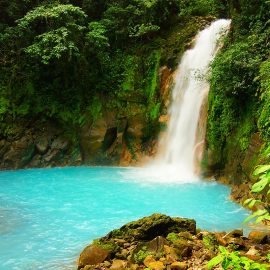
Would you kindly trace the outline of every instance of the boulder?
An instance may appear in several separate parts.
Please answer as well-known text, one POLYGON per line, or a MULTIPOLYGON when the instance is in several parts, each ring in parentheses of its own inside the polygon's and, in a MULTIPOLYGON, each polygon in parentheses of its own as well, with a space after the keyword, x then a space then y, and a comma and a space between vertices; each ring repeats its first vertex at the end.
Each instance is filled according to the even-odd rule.
POLYGON ((40 138, 36 144, 36 148, 38 153, 41 154, 45 154, 48 149, 49 143, 47 138, 45 136, 44 138, 40 138))
POLYGON ((249 234, 248 238, 255 243, 262 244, 270 244, 270 232, 263 232, 257 231, 253 231, 249 234))
POLYGON ((53 149, 61 150, 63 151, 67 149, 68 145, 68 141, 66 139, 59 137, 57 138, 52 142, 51 147, 53 149))
POLYGON ((143 262, 146 267, 149 267, 149 264, 153 262, 157 262, 156 261, 153 255, 148 255, 144 260, 143 262))
POLYGON ((127 269, 127 262, 122 260, 114 260, 110 268, 112 270, 122 270, 127 269))
POLYGON ((167 245, 165 245, 164 248, 164 252, 166 255, 167 262, 168 261, 173 262, 178 260, 179 258, 179 256, 178 256, 176 251, 175 248, 171 247, 167 245))
POLYGON ((184 270, 188 269, 188 266, 186 262, 175 262, 170 265, 171 270, 184 270))
POLYGON ((162 262, 158 261, 154 262, 149 263, 149 268, 152 270, 164 270, 165 268, 164 264, 162 262))
POLYGON ((193 234, 197 233, 196 232, 196 224, 195 220, 183 218, 172 218, 168 216, 161 214, 154 214, 152 215, 127 224, 118 229, 111 232, 103 238, 107 239, 114 238, 124 239, 129 242, 151 240, 156 237, 161 236, 166 237, 168 234, 173 232, 178 233, 183 231, 187 231, 193 234))
POLYGON ((78 264, 78 269, 84 268, 87 265, 96 265, 100 263, 104 262, 109 255, 109 251, 97 245, 93 244, 86 247, 80 255, 79 261, 78 264))

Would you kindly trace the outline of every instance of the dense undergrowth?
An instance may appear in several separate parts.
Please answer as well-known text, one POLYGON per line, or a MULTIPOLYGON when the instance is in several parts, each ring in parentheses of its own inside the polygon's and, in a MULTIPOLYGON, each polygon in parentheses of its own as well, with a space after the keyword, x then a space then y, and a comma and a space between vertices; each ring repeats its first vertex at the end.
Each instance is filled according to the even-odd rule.
POLYGON ((67 1, 2 1, 0 3, 0 117, 1 138, 6 138, 15 135, 17 131, 17 124, 26 121, 37 121, 41 123, 52 120, 65 127, 70 133, 74 132, 84 125, 86 119, 94 121, 99 118, 104 106, 109 110, 115 109, 133 113, 132 104, 136 103, 140 109, 144 111, 149 125, 149 130, 144 133, 150 137, 160 112, 161 106, 157 90, 159 66, 165 63, 174 66, 182 53, 188 40, 193 37, 200 27, 200 20, 195 19, 199 16, 216 15, 224 9, 223 3, 213 0, 209 1, 201 0, 185 1, 172 0, 124 1, 96 0, 67 1))
POLYGON ((209 100, 208 141, 209 147, 213 152, 214 162, 219 169, 223 168, 231 157, 233 151, 243 153, 247 150, 250 144, 251 135, 256 132, 260 133, 262 139, 266 142, 269 140, 270 133, 269 124, 270 120, 269 99, 270 90, 269 85, 270 67, 269 63, 270 42, 269 38, 270 34, 270 1, 244 1, 232 1, 229 5, 232 21, 232 28, 230 33, 224 41, 224 47, 215 59, 212 65, 211 88, 209 100))
MULTIPOLYGON (((165 65, 174 70, 184 50, 188 48, 195 34, 214 18, 229 17, 233 20, 231 31, 224 41, 224 46, 212 64, 211 89, 209 97, 209 113, 207 139, 212 161, 205 161, 216 171, 222 171, 232 160, 236 160, 240 165, 244 158, 240 153, 246 153, 249 147, 252 134, 259 132, 260 138, 267 142, 270 137, 270 62, 269 57, 270 15, 269 0, 149 0, 145 1, 133 0, 129 1, 121 0, 85 0, 37 1, 33 0, 11 1, 0 0, 0 140, 11 140, 28 127, 32 125, 43 127, 49 120, 61 127, 72 141, 77 141, 82 127, 101 118, 104 111, 117 113, 117 120, 140 113, 144 117, 143 143, 156 136, 160 128, 158 120, 159 116, 166 113, 159 89, 159 71, 161 66, 165 65)), ((126 144, 132 150, 133 139, 132 135, 125 135, 126 144)), ((258 160, 253 159, 250 167, 257 164, 258 160)))

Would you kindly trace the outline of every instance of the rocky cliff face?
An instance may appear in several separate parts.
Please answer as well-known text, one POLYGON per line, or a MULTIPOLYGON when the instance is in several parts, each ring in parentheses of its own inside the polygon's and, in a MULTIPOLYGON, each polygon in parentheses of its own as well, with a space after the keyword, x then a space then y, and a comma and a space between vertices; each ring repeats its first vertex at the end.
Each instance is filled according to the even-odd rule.
MULTIPOLYGON (((9 137, 0 141, 0 167, 3 169, 11 169, 76 165, 88 164, 95 165, 116 165, 125 166, 137 164, 153 154, 154 152, 155 141, 154 137, 146 140, 145 135, 149 123, 146 117, 146 106, 142 106, 140 102, 133 102, 125 113, 117 109, 108 109, 106 105, 106 98, 103 98, 103 105, 100 116, 94 121, 90 120, 85 122, 84 125, 76 130, 75 134, 69 135, 64 127, 51 121, 44 124, 39 122, 27 124, 23 123, 17 125, 17 129, 16 136, 9 137)), ((165 112, 163 119, 166 118, 166 109, 169 104, 170 91, 170 87, 173 81, 173 71, 165 66, 159 69, 159 75, 158 79, 159 85, 157 94, 160 98, 165 112)), ((156 121, 158 125, 163 122, 162 118, 156 121)))

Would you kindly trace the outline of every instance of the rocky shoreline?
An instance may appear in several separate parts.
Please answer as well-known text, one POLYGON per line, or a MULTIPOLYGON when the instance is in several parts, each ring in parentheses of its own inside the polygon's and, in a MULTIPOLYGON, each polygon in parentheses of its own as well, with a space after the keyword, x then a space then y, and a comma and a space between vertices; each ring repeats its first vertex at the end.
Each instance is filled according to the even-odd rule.
POLYGON ((191 270, 210 269, 209 261, 220 261, 211 269, 270 269, 270 232, 251 232, 248 237, 243 236, 243 230, 235 230, 229 233, 223 232, 214 232, 202 231, 196 228, 196 223, 193 219, 175 218, 160 214, 154 214, 152 215, 127 224, 118 229, 114 230, 104 237, 95 240, 83 250, 78 261, 78 270, 122 270, 126 269, 133 270, 191 270), (228 268, 222 268, 222 258, 226 260, 228 268), (243 268, 237 268, 238 264, 243 263, 243 268), (234 267, 228 266, 231 259, 234 267), (226 252, 226 256, 220 253, 226 252))

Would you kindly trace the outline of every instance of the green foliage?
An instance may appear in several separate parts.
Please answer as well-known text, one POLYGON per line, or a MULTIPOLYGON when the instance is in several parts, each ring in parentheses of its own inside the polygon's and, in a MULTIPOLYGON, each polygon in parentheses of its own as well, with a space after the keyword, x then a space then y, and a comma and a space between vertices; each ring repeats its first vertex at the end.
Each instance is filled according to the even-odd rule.
POLYGON ((270 114, 269 110, 270 102, 270 59, 268 59, 268 60, 262 63, 260 67, 260 74, 258 78, 261 82, 261 100, 263 101, 262 106, 261 112, 258 121, 258 126, 260 131, 265 139, 268 140, 270 137, 270 114))
POLYGON ((270 4, 265 1, 254 2, 244 0, 237 3, 233 1, 229 3, 230 10, 232 18, 232 30, 224 41, 224 45, 212 63, 212 69, 210 81, 211 87, 209 95, 209 109, 207 139, 214 158, 215 166, 223 169, 231 158, 232 154, 237 152, 240 158, 248 149, 250 142, 251 135, 258 131, 262 134, 264 139, 269 139, 270 129, 270 117, 269 113, 270 99, 268 94, 269 76, 268 62, 270 45, 268 41, 269 33, 269 16, 265 15, 270 12, 270 4))
POLYGON ((107 36, 106 38, 106 32, 107 32, 106 28, 102 23, 98 22, 90 22, 88 28, 89 28, 89 32, 87 34, 87 39, 91 45, 95 48, 105 48, 109 46, 109 41, 107 36))
POLYGON ((219 2, 221 1, 209 0, 181 0, 179 4, 180 6, 180 16, 184 17, 188 17, 192 15, 199 16, 204 16, 210 14, 216 15, 219 9, 223 9, 226 8, 219 2))
POLYGON ((206 248, 212 251, 214 251, 216 249, 217 245, 217 240, 215 236, 216 235, 209 234, 208 235, 204 235, 203 238, 203 243, 206 248))
POLYGON ((70 34, 67 28, 61 26, 61 28, 48 32, 38 36, 35 43, 29 46, 24 51, 31 56, 41 60, 40 61, 44 64, 48 64, 52 60, 61 58, 65 54, 69 56, 69 58, 79 53, 79 49, 73 41, 69 40, 69 36, 70 34))
POLYGON ((41 24, 43 29, 49 29, 54 27, 58 27, 64 24, 82 24, 87 16, 79 7, 77 7, 70 5, 57 4, 59 5, 52 4, 54 5, 46 5, 40 6, 28 12, 23 18, 18 20, 18 26, 23 29, 27 30, 33 27, 37 27, 37 24, 41 24))
POLYGON ((97 121, 101 116, 102 114, 102 104, 100 100, 97 96, 95 96, 92 101, 90 105, 86 108, 87 112, 89 112, 91 116, 93 122, 97 121))
MULTIPOLYGON (((144 141, 148 140, 159 131, 158 119, 162 106, 158 91, 159 77, 159 67, 171 59, 176 62, 183 51, 187 42, 195 35, 200 26, 200 20, 191 16, 188 22, 178 16, 183 9, 179 0, 150 0, 146 1, 136 0, 126 1, 118 0, 114 1, 100 0, 64 1, 30 0, 14 1, 0 1, 1 22, 0 27, 0 120, 1 136, 9 136, 16 133, 16 125, 23 120, 29 122, 38 120, 42 122, 53 121, 58 125, 64 126, 74 135, 88 121, 95 121, 100 118, 104 109, 117 111, 120 117, 127 117, 139 114, 145 114, 146 129, 144 141), (168 40, 173 41, 168 44, 168 40)), ((128 144, 135 156, 136 149, 133 144, 134 138, 130 138, 128 144)))
POLYGON ((207 264, 208 269, 211 269, 216 266, 220 264, 222 264, 221 265, 223 269, 227 269, 244 270, 244 269, 249 270, 267 270, 269 266, 269 265, 256 262, 243 256, 239 256, 239 252, 235 251, 233 252, 229 252, 225 247, 219 246, 219 254, 208 262, 208 266, 207 264))
POLYGON ((103 249, 107 250, 111 253, 117 253, 115 252, 119 251, 120 247, 111 240, 107 241, 103 241, 102 239, 96 239, 93 241, 93 245, 96 245, 102 248, 103 249))
POLYGON ((152 33, 157 32, 160 28, 159 26, 155 25, 153 25, 149 23, 150 24, 143 24, 134 26, 130 31, 129 37, 140 37, 151 34, 152 33))
POLYGON ((254 213, 244 220, 247 222, 252 219, 256 219, 255 223, 264 222, 270 221, 270 210, 268 206, 267 207, 268 199, 268 198, 270 194, 270 165, 259 165, 254 172, 254 176, 258 176, 259 180, 255 183, 253 185, 251 189, 251 192, 255 193, 259 193, 266 194, 265 197, 265 203, 260 200, 256 200, 252 198, 248 199, 244 202, 244 205, 246 205, 250 208, 252 208, 256 207, 257 209, 254 213))
POLYGON ((41 6, 27 13, 22 19, 18 20, 18 26, 21 31, 28 33, 32 30, 31 37, 34 33, 34 43, 25 48, 25 52, 31 56, 35 57, 40 60, 43 64, 48 64, 51 60, 58 59, 65 55, 69 57, 69 59, 74 55, 78 55, 79 51, 78 41, 81 40, 81 32, 86 28, 80 24, 84 23, 86 16, 80 8, 69 5, 50 5, 48 6, 41 6))

